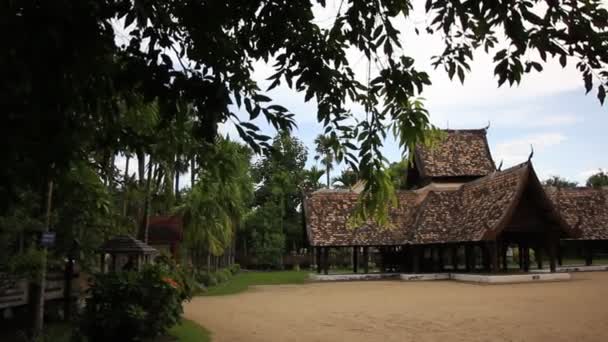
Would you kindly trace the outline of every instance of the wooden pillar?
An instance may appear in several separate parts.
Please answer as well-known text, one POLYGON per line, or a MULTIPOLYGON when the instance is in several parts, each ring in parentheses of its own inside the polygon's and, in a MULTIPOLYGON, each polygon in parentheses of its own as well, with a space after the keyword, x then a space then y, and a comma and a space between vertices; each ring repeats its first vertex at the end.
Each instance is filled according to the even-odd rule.
POLYGON ((559 266, 562 266, 563 264, 562 253, 562 249, 560 241, 558 239, 558 243, 556 245, 556 252, 557 262, 559 266))
POLYGON ((524 249, 521 242, 519 242, 518 245, 518 257, 519 269, 522 270, 524 269, 524 249))
POLYGON ((322 259, 322 249, 321 247, 317 247, 315 248, 316 254, 316 260, 317 272, 319 275, 322 271, 323 260, 322 259))
POLYGON ((452 245, 451 248, 451 257, 452 269, 453 271, 457 271, 458 269, 458 245, 452 245))
POLYGON ((358 257, 359 247, 353 247, 353 273, 357 273, 358 271, 358 257))
POLYGON ((501 251, 502 259, 502 267, 505 272, 508 270, 508 255, 507 257, 508 251, 508 247, 509 247, 508 243, 503 242, 501 245, 502 247, 501 251))
POLYGON ((485 272, 489 272, 492 271, 491 266, 492 265, 491 260, 490 242, 486 242, 484 243, 482 242, 480 246, 482 251, 482 260, 483 268, 485 272))
POLYGON ((414 245, 413 247, 412 245, 412 272, 414 273, 418 273, 420 272, 421 254, 420 256, 422 248, 418 245, 414 245))
POLYGON ((591 241, 584 241, 584 247, 585 261, 585 265, 588 266, 592 265, 593 261, 593 247, 591 241))
POLYGON ((363 265, 364 273, 369 273, 369 248, 370 247, 366 246, 364 247, 363 248, 363 265))
POLYGON ((548 239, 547 250, 549 255, 550 271, 552 273, 556 272, 556 252, 558 248, 559 244, 559 237, 557 236, 553 236, 548 239))
POLYGON ((465 247, 465 268, 466 272, 471 272, 473 269, 472 261, 473 257, 473 252, 472 247, 470 244, 466 244, 465 247))
POLYGON ((400 266, 400 272, 403 273, 407 272, 408 268, 408 258, 410 253, 408 245, 402 245, 401 248, 399 268, 400 266))
POLYGON ((329 247, 324 247, 323 250, 323 271, 325 275, 327 275, 329 271, 329 247))
POLYGON ((530 258, 529 247, 527 243, 524 243, 523 248, 523 257, 524 255, 523 262, 523 269, 525 272, 529 272, 530 266, 530 258))
POLYGON ((539 243, 539 245, 535 250, 535 256, 537 264, 537 268, 540 269, 544 268, 543 267, 543 259, 542 248, 539 243))
POLYGON ((493 273, 497 273, 500 271, 499 266, 499 255, 498 251, 499 247, 499 243, 496 241, 490 241, 488 244, 488 249, 491 268, 493 273))
POLYGON ((444 271, 445 263, 444 257, 445 253, 445 249, 443 245, 439 245, 437 249, 438 249, 438 261, 439 271, 442 272, 444 271))

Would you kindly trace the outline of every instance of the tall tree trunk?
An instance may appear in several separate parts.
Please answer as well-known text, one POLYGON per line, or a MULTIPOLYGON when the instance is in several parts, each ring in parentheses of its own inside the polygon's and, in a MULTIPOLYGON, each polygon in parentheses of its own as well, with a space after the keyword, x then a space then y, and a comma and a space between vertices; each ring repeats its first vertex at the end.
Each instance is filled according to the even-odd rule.
POLYGON ((174 191, 176 204, 179 204, 180 199, 179 186, 180 175, 179 168, 179 155, 176 155, 176 157, 174 167, 175 178, 175 182, 174 187, 175 185, 175 189, 174 191))
POLYGON ((326 168, 327 185, 328 190, 330 187, 330 167, 329 164, 326 168))
POLYGON ((115 158, 116 154, 115 151, 112 151, 109 160, 107 173, 108 183, 109 190, 112 191, 114 185, 113 170, 114 170, 115 158))
POLYGON ((145 180, 145 155, 144 151, 140 148, 136 149, 136 153, 138 161, 138 173, 139 185, 141 189, 143 189, 145 180))
MULTIPOLYGON (((38 292, 35 299, 32 336, 37 337, 42 336, 44 325, 44 315, 45 293, 46 282, 47 264, 47 247, 42 247, 42 263, 37 286, 38 292)), ((46 198, 45 223, 45 232, 49 232, 50 228, 50 224, 53 192, 53 180, 49 178, 48 185, 48 190, 46 198)))
POLYGON ((191 180, 191 189, 194 187, 196 171, 196 165, 195 156, 192 156, 191 161, 191 176, 190 174, 191 180))
POLYGON ((123 180, 123 189, 124 193, 123 204, 123 215, 125 218, 127 214, 128 202, 128 187, 127 182, 128 184, 129 171, 128 173, 129 169, 130 156, 128 155, 127 154, 126 158, 124 175, 123 180))
POLYGON ((153 164, 151 155, 149 159, 148 170, 148 175, 146 187, 146 192, 144 208, 144 222, 143 226, 144 230, 144 242, 148 244, 148 234, 149 224, 150 208, 151 196, 152 172, 153 164))

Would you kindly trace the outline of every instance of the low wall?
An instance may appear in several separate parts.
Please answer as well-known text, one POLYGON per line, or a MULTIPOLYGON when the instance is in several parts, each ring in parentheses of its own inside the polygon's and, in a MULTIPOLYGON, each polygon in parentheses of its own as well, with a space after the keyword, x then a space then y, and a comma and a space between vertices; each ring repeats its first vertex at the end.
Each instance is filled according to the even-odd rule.
POLYGON ((414 274, 382 273, 356 274, 332 274, 328 275, 320 274, 309 274, 311 280, 320 282, 341 281, 356 281, 379 280, 421 281, 449 280, 472 283, 495 284, 505 284, 535 282, 563 281, 571 279, 571 274, 561 272, 559 273, 539 273, 517 274, 503 274, 499 275, 479 274, 453 273, 436 273, 414 274))

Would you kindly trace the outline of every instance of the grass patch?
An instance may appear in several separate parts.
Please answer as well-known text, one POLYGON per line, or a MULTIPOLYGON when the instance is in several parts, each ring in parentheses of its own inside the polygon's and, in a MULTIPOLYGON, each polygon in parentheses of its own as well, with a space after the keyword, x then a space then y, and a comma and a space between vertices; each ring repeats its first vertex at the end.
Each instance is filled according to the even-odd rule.
POLYGON ((209 288, 207 292, 202 294, 204 296, 213 296, 235 294, 245 291, 249 286, 256 285, 267 285, 290 284, 301 284, 307 281, 308 277, 308 271, 276 271, 264 272, 253 271, 249 272, 240 272, 225 282, 209 288))
POLYGON ((174 327, 170 329, 169 334, 172 337, 177 339, 177 341, 184 342, 207 342, 211 341, 211 336, 210 332, 203 327, 192 321, 186 319, 182 319, 180 323, 174 327))

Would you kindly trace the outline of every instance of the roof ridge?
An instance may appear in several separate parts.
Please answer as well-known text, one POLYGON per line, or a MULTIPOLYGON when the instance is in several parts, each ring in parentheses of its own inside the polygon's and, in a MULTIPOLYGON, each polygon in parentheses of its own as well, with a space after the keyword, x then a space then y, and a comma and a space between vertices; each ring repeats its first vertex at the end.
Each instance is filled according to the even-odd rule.
POLYGON ((486 181, 500 175, 503 175, 511 173, 517 171, 519 171, 525 167, 529 166, 530 163, 531 162, 527 161, 510 167, 504 170, 499 171, 497 170, 487 175, 474 180, 469 182, 464 183, 461 187, 461 189, 482 182, 486 181))

